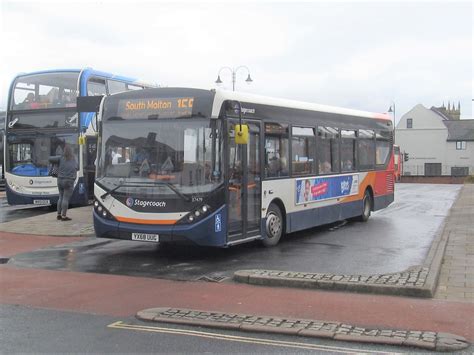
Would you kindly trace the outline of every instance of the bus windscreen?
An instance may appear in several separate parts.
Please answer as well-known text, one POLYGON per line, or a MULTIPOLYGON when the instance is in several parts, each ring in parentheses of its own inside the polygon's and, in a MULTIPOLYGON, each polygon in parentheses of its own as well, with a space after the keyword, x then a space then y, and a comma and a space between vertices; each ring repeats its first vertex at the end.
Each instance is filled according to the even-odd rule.
POLYGON ((78 82, 79 72, 58 72, 50 73, 36 74, 21 76, 14 83, 13 98, 11 105, 11 110, 26 110, 58 108, 75 107, 78 94, 78 82))

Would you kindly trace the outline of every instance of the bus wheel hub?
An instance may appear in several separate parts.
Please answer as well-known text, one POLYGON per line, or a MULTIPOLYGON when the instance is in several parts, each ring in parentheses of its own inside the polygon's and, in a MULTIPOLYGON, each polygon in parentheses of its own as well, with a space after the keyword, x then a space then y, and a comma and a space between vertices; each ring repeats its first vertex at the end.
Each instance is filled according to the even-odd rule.
POLYGON ((266 226, 267 234, 269 238, 276 237, 280 234, 281 230, 281 222, 278 216, 272 213, 267 216, 266 226))

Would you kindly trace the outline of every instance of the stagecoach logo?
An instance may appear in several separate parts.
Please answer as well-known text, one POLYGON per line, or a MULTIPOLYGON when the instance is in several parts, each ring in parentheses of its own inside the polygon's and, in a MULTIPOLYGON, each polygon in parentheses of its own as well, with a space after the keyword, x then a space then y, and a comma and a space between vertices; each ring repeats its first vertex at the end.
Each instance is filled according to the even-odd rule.
POLYGON ((126 204, 128 207, 132 207, 134 203, 134 199, 130 197, 128 199, 127 197, 126 204))
POLYGON ((163 208, 167 206, 165 201, 151 201, 136 199, 130 197, 126 199, 126 205, 131 208, 132 207, 140 207, 144 208, 149 207, 159 207, 163 208))
POLYGON ((255 114, 255 109, 245 108, 242 107, 242 113, 245 114, 255 114))
POLYGON ((50 184, 53 182, 50 180, 36 180, 30 179, 29 182, 30 185, 36 184, 37 185, 46 184, 50 184))

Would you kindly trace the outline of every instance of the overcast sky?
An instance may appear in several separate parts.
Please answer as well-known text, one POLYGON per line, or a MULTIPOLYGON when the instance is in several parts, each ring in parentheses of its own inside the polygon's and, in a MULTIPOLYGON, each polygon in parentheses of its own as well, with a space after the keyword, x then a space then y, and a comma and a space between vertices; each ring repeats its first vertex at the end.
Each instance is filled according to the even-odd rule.
MULTIPOLYGON (((308 2, 238 2, 222 4, 218 2, 169 2, 65 1, 59 2, 1 0, 1 37, 0 108, 5 109, 9 84, 17 73, 56 68, 79 68, 88 67, 154 82, 166 86, 183 86, 213 88, 220 68, 247 65, 254 81, 250 86, 245 83, 247 72, 241 68, 237 73, 237 90, 278 97, 385 113, 395 101, 397 120, 419 102, 428 107, 460 101, 462 118, 472 118, 473 76, 472 47, 473 11, 471 1, 457 2, 344 2, 330 1, 308 2)), ((230 72, 223 70, 220 75, 227 88, 232 88, 230 72)))

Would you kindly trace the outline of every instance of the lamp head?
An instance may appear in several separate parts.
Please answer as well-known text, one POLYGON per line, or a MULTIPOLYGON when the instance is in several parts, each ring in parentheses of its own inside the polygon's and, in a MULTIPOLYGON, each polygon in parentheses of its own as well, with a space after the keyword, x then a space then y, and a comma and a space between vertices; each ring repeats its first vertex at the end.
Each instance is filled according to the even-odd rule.
POLYGON ((250 76, 250 74, 249 72, 247 79, 246 80, 247 84, 251 84, 253 81, 250 76))
POLYGON ((216 81, 215 80, 216 85, 217 83, 218 85, 223 83, 221 79, 220 80, 220 75, 218 75, 218 77, 216 81))

